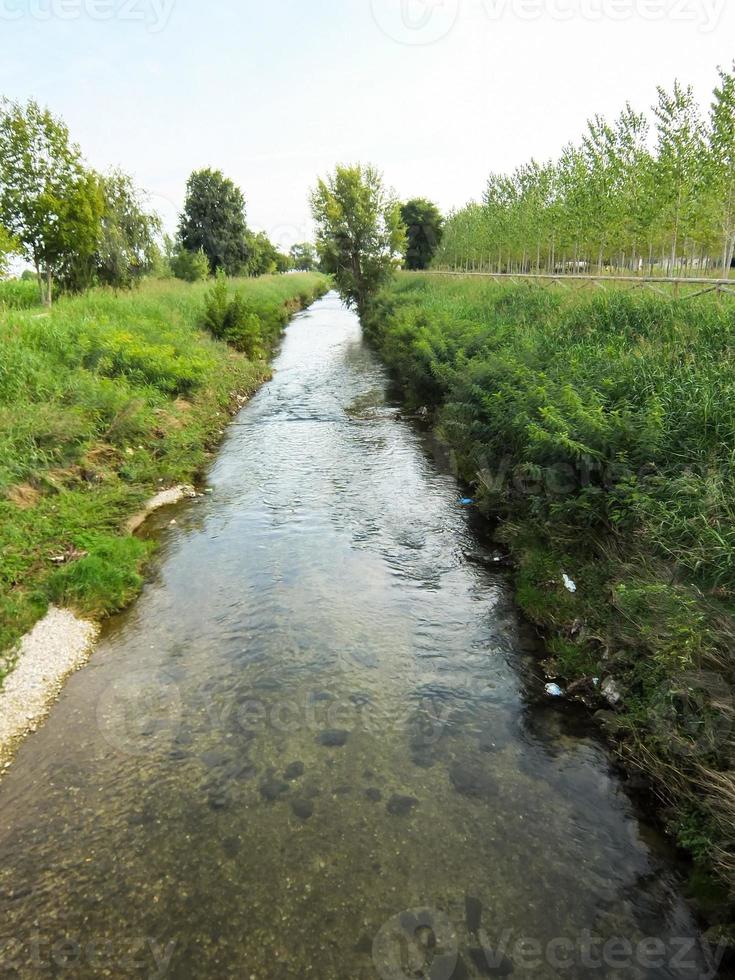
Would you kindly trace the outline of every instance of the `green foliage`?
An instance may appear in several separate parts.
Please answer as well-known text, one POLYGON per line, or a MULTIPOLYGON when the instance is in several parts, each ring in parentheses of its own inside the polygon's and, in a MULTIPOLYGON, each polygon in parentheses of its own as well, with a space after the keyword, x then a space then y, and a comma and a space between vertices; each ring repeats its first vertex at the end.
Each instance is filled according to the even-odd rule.
POLYGON ((220 271, 217 275, 215 283, 205 297, 203 325, 216 338, 225 341, 244 353, 252 359, 262 358, 264 353, 260 318, 248 309, 242 293, 237 293, 230 299, 226 275, 220 271))
POLYGON ((156 241, 161 229, 160 219, 146 210, 143 195, 129 176, 117 169, 101 179, 104 203, 101 231, 96 257, 96 278, 100 284, 117 288, 131 288, 152 270, 156 257, 156 241))
POLYGON ((373 167, 358 165, 346 167, 340 166, 325 180, 320 180, 311 197, 312 214, 317 225, 317 248, 322 270, 333 275, 340 293, 347 304, 355 307, 361 316, 366 312, 369 300, 392 276, 396 267, 396 256, 405 250, 405 233, 400 214, 400 206, 393 192, 386 189, 381 175, 373 167))
POLYGON ((20 279, 13 279, 0 282, 0 311, 12 309, 28 309, 39 304, 39 291, 36 276, 30 272, 29 278, 25 276, 20 279))
POLYGON ((290 255, 292 268, 301 271, 312 271, 317 268, 318 261, 315 247, 309 242, 295 244, 290 250, 290 255))
POLYGON ((501 272, 618 272, 678 275, 729 275, 735 246, 735 67, 731 72, 720 71, 708 120, 702 117, 691 89, 676 82, 670 92, 660 88, 654 111, 655 151, 650 150, 648 118, 627 105, 613 122, 594 116, 579 145, 567 144, 558 160, 541 163, 533 160, 509 174, 490 174, 482 205, 471 204, 450 216, 436 262, 442 267, 481 268, 501 272))
POLYGON ((406 228, 407 240, 405 256, 405 267, 410 270, 424 270, 428 268, 441 242, 443 231, 443 218, 437 206, 426 199, 417 198, 409 201, 401 207, 401 218, 406 228))
POLYGON ((187 183, 186 201, 180 223, 179 234, 184 249, 190 253, 205 252, 212 273, 221 269, 230 275, 236 275, 242 272, 248 257, 247 232, 244 197, 240 189, 219 171, 205 169, 192 173, 187 183))
POLYGON ((0 225, 0 278, 6 275, 8 268, 8 257, 18 251, 18 245, 8 231, 0 225))
POLYGON ((133 537, 117 538, 102 534, 82 534, 77 536, 77 543, 88 552, 87 556, 58 570, 48 583, 48 597, 51 602, 78 610, 82 614, 97 617, 119 611, 131 602, 141 588, 142 580, 138 570, 151 551, 151 545, 133 537))
POLYGON ((0 222, 18 242, 23 255, 31 261, 44 282, 43 299, 51 305, 53 278, 70 274, 70 268, 90 261, 97 246, 103 203, 102 193, 96 176, 85 170, 78 147, 71 143, 67 127, 32 100, 25 106, 4 100, 0 108, 0 222))
POLYGON ((256 233, 247 232, 247 240, 248 255, 245 270, 249 276, 271 275, 278 271, 278 251, 264 232, 256 233))
POLYGON ((210 274, 210 262, 202 249, 194 252, 188 251, 179 244, 172 256, 170 262, 171 271, 176 278, 192 283, 207 279, 210 274))

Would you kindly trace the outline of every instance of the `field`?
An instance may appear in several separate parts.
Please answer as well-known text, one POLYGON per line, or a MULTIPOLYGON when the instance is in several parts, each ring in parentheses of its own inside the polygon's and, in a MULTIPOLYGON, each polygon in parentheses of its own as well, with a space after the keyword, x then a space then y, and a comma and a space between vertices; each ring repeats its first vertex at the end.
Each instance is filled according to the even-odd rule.
MULTIPOLYGON (((146 282, 138 291, 116 295, 99 289, 79 298, 62 299, 49 313, 36 306, 35 283, 0 283, 0 578, 0 651, 7 651, 0 674, 12 664, 12 645, 54 601, 88 615, 103 616, 124 607, 141 587, 140 573, 151 546, 121 531, 127 520, 157 489, 195 480, 203 471, 238 395, 250 395, 269 375, 267 360, 249 360, 201 328, 207 284, 193 285, 167 280, 146 282)), ((324 291, 326 279, 314 273, 231 281, 230 292, 241 294, 246 311, 257 315, 266 351, 271 350, 290 314, 324 291)))
POLYGON ((365 329, 415 405, 428 407, 479 507, 498 524, 496 533, 515 559, 518 598, 525 612, 548 633, 548 674, 601 706, 600 684, 617 705, 598 716, 631 765, 644 769, 670 804, 672 829, 703 866, 717 865, 732 882, 735 860, 728 840, 733 813, 733 640, 735 630, 735 301, 704 298, 687 302, 610 290, 591 296, 471 278, 403 275, 377 298, 365 329))

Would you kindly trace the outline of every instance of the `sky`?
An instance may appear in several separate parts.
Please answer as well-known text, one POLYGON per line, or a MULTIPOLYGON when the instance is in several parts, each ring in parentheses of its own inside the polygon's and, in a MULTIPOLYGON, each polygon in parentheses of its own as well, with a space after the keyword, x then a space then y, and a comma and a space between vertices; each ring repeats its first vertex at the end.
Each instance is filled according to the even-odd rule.
POLYGON ((184 201, 186 179, 193 169, 210 166, 230 176, 245 192, 249 224, 285 247, 313 236, 307 197, 317 178, 339 163, 371 162, 403 199, 425 195, 446 211, 481 197, 489 171, 507 171, 533 157, 547 159, 582 133, 586 119, 596 113, 615 116, 627 101, 644 110, 656 100, 656 85, 670 86, 675 78, 693 84, 703 105, 708 105, 718 65, 731 66, 735 57, 735 3, 729 0, 260 0, 0 0, 0 94, 16 100, 36 99, 65 120, 89 163, 100 171, 116 166, 132 174, 172 232, 184 201))

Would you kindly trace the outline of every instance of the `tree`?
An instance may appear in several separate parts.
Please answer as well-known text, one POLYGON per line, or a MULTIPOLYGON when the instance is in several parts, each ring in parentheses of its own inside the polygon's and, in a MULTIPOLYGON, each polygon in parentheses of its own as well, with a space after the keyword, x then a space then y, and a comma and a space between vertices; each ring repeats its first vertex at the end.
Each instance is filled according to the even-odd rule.
POLYGON ((8 269, 8 257, 17 252, 18 246, 6 229, 0 226, 0 277, 6 276, 8 269))
POLYGON ((22 254, 34 264, 43 303, 51 305, 54 277, 61 275, 71 263, 87 261, 94 253, 97 246, 103 202, 98 179, 84 168, 79 148, 71 142, 67 126, 32 100, 24 106, 4 99, 0 105, 0 222, 18 242, 22 254))
POLYGON ((289 252, 292 262, 292 268, 302 271, 311 271, 315 269, 317 265, 317 258, 316 251, 313 245, 308 242, 294 244, 289 252))
POLYGON ((278 251, 276 257, 276 270, 280 273, 284 273, 293 269, 293 263, 290 254, 288 254, 278 251))
POLYGON ((317 248, 323 270, 334 275, 340 293, 347 304, 355 307, 360 315, 365 312, 370 299, 377 289, 391 277, 396 267, 396 257, 404 252, 406 239, 399 203, 393 192, 386 189, 380 173, 372 167, 358 164, 353 166, 340 166, 325 180, 320 179, 311 197, 311 208, 318 229, 317 248))
POLYGON ((683 87, 677 80, 670 94, 664 88, 658 87, 658 102, 654 109, 657 125, 658 144, 657 148, 656 187, 660 204, 658 223, 662 252, 670 252, 670 274, 675 274, 683 246, 696 234, 701 184, 702 166, 705 154, 703 130, 692 87, 683 87))
POLYGON ((406 267, 411 270, 420 270, 428 268, 440 244, 443 232, 443 218, 436 204, 422 198, 414 198, 401 207, 401 217, 406 229, 407 243, 405 258, 406 267))
POLYGON ((219 171, 204 169, 193 173, 188 180, 185 206, 180 221, 180 237, 184 248, 193 253, 202 250, 207 257, 212 273, 222 269, 229 275, 236 275, 241 272, 248 258, 247 233, 244 196, 239 188, 219 171))
POLYGON ((264 232, 248 233, 247 243, 248 247, 248 259, 246 265, 246 270, 249 276, 257 276, 275 273, 278 269, 279 253, 264 232))
POLYGON ((715 89, 710 118, 709 138, 710 150, 708 180, 708 202, 721 249, 722 259, 722 276, 726 278, 733 263, 735 248, 735 64, 729 73, 719 69, 720 83, 715 89))
POLYGON ((117 169, 101 179, 104 202, 104 211, 96 261, 96 271, 100 283, 117 288, 130 288, 151 270, 156 260, 157 252, 157 238, 161 231, 161 219, 145 210, 144 196, 129 176, 117 169))

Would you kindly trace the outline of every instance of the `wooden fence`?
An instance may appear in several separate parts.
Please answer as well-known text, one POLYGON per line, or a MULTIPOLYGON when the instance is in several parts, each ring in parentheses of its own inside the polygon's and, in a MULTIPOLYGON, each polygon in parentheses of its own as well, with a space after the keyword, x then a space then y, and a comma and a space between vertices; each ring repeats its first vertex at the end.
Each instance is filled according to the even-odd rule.
POLYGON ((735 295, 735 279, 717 279, 690 277, 584 275, 576 273, 545 274, 541 273, 501 273, 471 269, 439 269, 418 274, 465 277, 482 277, 498 281, 519 283, 524 282, 534 282, 540 285, 569 287, 579 289, 616 287, 633 289, 644 289, 659 293, 667 298, 671 298, 673 292, 674 297, 687 300, 713 293, 718 296, 735 295))

